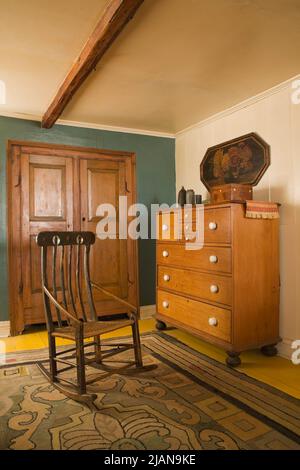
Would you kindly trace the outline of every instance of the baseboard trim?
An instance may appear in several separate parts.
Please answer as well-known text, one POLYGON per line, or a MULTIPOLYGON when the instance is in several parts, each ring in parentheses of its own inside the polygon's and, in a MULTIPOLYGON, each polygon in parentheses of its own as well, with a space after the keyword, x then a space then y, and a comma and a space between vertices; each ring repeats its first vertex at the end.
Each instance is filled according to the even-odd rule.
POLYGON ((292 344, 294 340, 288 339, 283 339, 277 346, 279 356, 283 357, 283 358, 291 360, 291 357, 294 350, 291 348, 291 344, 292 344))
POLYGON ((153 318, 155 316, 156 312, 156 305, 145 305, 147 306, 142 306, 140 309, 140 317, 142 320, 147 319, 153 318))
POLYGON ((0 321, 0 338, 6 337, 10 336, 10 321, 0 321))

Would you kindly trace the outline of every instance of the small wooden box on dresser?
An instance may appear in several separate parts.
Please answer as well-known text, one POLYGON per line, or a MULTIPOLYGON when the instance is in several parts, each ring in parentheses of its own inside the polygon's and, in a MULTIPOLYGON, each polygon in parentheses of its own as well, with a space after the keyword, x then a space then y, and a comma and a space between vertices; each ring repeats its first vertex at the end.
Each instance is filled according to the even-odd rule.
POLYGON ((276 354, 276 344, 280 341, 279 332, 279 292, 280 288, 279 269, 279 219, 253 219, 245 217, 245 204, 241 203, 204 205, 204 247, 195 251, 186 249, 186 235, 191 227, 194 228, 196 213, 194 207, 190 209, 174 209, 160 212, 157 216, 157 316, 157 329, 164 329, 167 324, 183 329, 225 349, 227 353, 226 363, 230 366, 238 366, 241 362, 239 355, 243 351, 260 347, 263 354, 271 356, 276 354), (176 235, 178 227, 182 228, 182 235, 176 235))

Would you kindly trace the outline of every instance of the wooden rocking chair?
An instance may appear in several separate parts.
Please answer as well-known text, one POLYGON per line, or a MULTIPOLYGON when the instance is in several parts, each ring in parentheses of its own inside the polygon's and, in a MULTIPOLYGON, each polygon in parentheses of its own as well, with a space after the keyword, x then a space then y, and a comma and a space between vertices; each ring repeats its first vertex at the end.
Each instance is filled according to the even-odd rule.
POLYGON ((49 344, 49 353, 50 371, 40 362, 39 366, 52 384, 68 397, 81 401, 93 401, 97 395, 92 393, 87 393, 87 385, 101 379, 98 377, 86 380, 85 364, 109 373, 119 373, 124 370, 128 372, 132 366, 143 368, 138 322, 138 308, 112 294, 90 280, 89 254, 91 245, 95 243, 95 235, 91 232, 41 232, 37 237, 37 243, 41 248, 42 287, 49 344), (119 301, 125 306, 126 318, 106 319, 98 319, 93 298, 92 288, 97 289, 119 301), (134 344, 125 344, 109 345, 109 350, 103 352, 100 341, 100 335, 131 325, 134 344), (117 360, 118 363, 125 362, 124 367, 110 367, 104 360, 130 348, 134 348, 134 361, 123 361, 117 360), (56 352, 56 337, 68 339, 75 342, 75 346, 65 351, 56 352), (75 367, 77 371, 77 383, 61 376, 64 372, 75 367), (92 346, 92 352, 85 353, 85 348, 92 346), (48 274, 52 279, 52 290, 49 285, 48 274), (85 338, 94 338, 92 342, 85 342, 85 338), (59 370, 58 363, 66 366, 59 370), (52 257, 51 268, 47 263, 52 257), (72 351, 74 356, 69 357, 72 351))

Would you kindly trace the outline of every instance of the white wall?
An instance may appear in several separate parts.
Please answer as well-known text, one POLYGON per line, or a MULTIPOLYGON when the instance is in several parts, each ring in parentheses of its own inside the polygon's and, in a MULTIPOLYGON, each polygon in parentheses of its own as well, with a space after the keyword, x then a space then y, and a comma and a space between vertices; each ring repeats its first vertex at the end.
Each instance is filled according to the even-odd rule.
POLYGON ((281 289, 280 332, 283 342, 280 347, 280 353, 285 356, 290 357, 292 352, 290 345, 293 340, 300 339, 300 105, 293 104, 291 98, 292 91, 291 81, 285 83, 202 122, 177 135, 176 144, 176 178, 177 192, 183 184, 186 189, 191 188, 206 197, 208 193, 200 180, 200 163, 208 147, 253 131, 262 136, 271 145, 271 165, 258 185, 254 189, 254 199, 261 200, 273 200, 282 204, 280 224, 281 258, 281 289))

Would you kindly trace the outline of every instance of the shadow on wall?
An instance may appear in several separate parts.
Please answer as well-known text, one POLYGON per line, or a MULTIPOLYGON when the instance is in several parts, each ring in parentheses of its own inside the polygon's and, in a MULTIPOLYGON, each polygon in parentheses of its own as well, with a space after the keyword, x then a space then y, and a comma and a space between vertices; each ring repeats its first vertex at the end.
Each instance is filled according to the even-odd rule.
MULTIPOLYGON (((147 206, 148 212, 148 235, 149 239, 140 239, 138 243, 139 249, 139 275, 140 297, 140 302, 142 298, 143 300, 140 305, 151 305, 155 303, 156 299, 156 240, 151 238, 151 230, 153 230, 151 217, 151 206, 153 204, 161 204, 155 197, 151 202, 150 206, 147 206)), ((155 216, 154 218, 154 231, 155 229, 155 216)))
MULTIPOLYGON (((7 312, 8 312, 7 293, 7 251, 6 252, 7 247, 5 242, 2 238, 0 241, 0 321, 4 321, 8 319, 7 312)), ((0 231, 3 233, 3 230, 0 231)))
POLYGON ((300 259, 300 240, 299 236, 300 222, 300 205, 293 204, 292 200, 294 195, 291 191, 291 187, 287 184, 285 185, 275 186, 260 188, 254 187, 254 199, 257 200, 276 202, 280 204, 280 259, 280 334, 283 339, 282 347, 286 346, 288 351, 288 356, 290 353, 289 346, 292 340, 291 338, 298 338, 300 331, 299 329, 300 325, 297 319, 299 310, 298 303, 298 294, 300 287, 299 281, 300 259))

